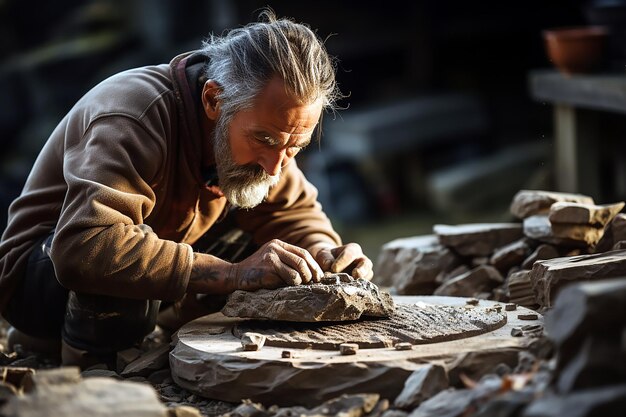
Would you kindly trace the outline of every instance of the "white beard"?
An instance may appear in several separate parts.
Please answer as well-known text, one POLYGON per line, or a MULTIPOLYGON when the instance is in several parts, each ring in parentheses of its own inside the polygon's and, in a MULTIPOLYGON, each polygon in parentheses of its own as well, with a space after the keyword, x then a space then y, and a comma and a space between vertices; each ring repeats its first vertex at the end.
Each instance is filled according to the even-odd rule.
POLYGON ((221 116, 217 121, 213 137, 214 152, 219 185, 226 199, 234 206, 249 209, 253 208, 265 200, 271 187, 278 183, 281 173, 271 176, 259 165, 237 165, 232 157, 232 151, 228 137, 228 123, 231 118, 221 116))

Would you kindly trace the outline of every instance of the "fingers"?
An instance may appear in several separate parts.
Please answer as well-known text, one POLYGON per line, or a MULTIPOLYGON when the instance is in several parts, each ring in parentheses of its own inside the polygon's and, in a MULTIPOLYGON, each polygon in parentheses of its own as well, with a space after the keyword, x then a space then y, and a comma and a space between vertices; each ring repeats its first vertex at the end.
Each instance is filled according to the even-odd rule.
POLYGON ((336 257, 334 262, 331 268, 331 272, 335 273, 344 271, 347 268, 354 262, 364 257, 363 253, 360 246, 355 243, 350 243, 343 246, 336 248, 331 251, 336 257))
POLYGON ((278 240, 273 240, 268 246, 269 253, 277 254, 277 257, 272 257, 272 262, 274 266, 276 273, 288 283, 294 285, 306 284, 312 282, 320 282, 323 275, 323 271, 319 265, 307 250, 278 240))
POLYGON ((335 256, 332 254, 330 249, 321 249, 316 255, 316 259, 318 263, 324 271, 331 271, 333 264, 335 260, 335 256))
POLYGON ((283 263, 279 255, 273 252, 271 252, 266 254, 266 259, 272 264, 274 273, 287 285, 299 285, 303 282, 302 278, 296 270, 283 263))
POLYGON ((369 258, 363 258, 357 261, 355 266, 351 273, 354 278, 359 278, 367 280, 371 280, 373 276, 373 264, 369 258))
POLYGON ((348 272, 355 278, 360 278, 370 280, 373 276, 373 264, 371 260, 363 254, 361 247, 355 243, 350 243, 343 246, 337 247, 329 251, 321 251, 318 254, 318 260, 321 255, 325 256, 324 261, 331 259, 330 265, 327 269, 334 273, 343 272, 348 272))

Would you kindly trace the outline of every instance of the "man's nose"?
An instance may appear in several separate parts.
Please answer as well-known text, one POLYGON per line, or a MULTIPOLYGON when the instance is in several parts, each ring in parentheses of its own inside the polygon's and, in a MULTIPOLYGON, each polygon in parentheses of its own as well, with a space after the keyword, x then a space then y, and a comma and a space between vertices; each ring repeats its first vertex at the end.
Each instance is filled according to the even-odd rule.
POLYGON ((285 161, 286 155, 286 151, 283 149, 279 150, 274 150, 263 152, 260 156, 258 162, 267 173, 272 176, 279 174, 282 166, 285 161))

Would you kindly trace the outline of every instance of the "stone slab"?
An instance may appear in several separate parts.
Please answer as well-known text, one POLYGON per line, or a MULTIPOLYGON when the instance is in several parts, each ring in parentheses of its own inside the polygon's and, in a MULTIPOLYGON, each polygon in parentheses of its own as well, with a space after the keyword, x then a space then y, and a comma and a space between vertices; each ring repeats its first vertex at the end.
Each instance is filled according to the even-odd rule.
POLYGON ((362 316, 387 317, 392 314, 395 308, 392 298, 387 292, 380 290, 374 283, 361 279, 354 279, 345 273, 324 277, 323 282, 330 282, 334 278, 333 283, 317 283, 306 285, 284 287, 273 290, 259 290, 252 292, 238 290, 231 294, 222 310, 223 314, 230 317, 236 317, 301 322, 340 321, 356 320, 362 316))
POLYGON ((626 384, 612 385, 591 389, 579 390, 568 395, 547 395, 532 402, 521 414, 522 417, 564 417, 622 416, 626 407, 626 384))
POLYGON ((553 204, 550 208, 548 216, 551 223, 582 224, 605 227, 624 207, 624 202, 606 205, 597 205, 566 202, 558 202, 553 204))
POLYGON ((394 401, 394 407, 406 410, 412 410, 418 406, 424 401, 441 391, 447 388, 449 384, 448 378, 445 370, 442 366, 435 364, 427 364, 413 372, 405 382, 403 390, 394 401))
POLYGON ((527 237, 543 242, 569 248, 587 248, 595 245, 600 239, 604 232, 603 228, 586 225, 572 224, 551 223, 547 215, 536 215, 525 218, 523 223, 524 233, 527 237))
POLYGON ((589 335, 582 343, 576 347, 576 354, 565 363, 560 352, 566 353, 563 348, 559 349, 557 379, 556 384, 557 390, 561 393, 570 393, 581 389, 590 388, 606 385, 616 384, 626 381, 626 355, 620 354, 621 347, 616 337, 608 337, 601 335, 589 335))
POLYGON ((440 243, 453 249, 462 256, 489 256, 497 249, 523 237, 522 225, 518 223, 471 223, 473 224, 450 225, 438 224, 434 226, 433 230, 438 235, 440 243))
POLYGON ((532 267, 537 260, 542 260, 555 258, 560 256, 560 255, 556 247, 548 244, 540 244, 522 263, 520 266, 521 269, 532 269, 532 267))
MULTIPOLYGON (((204 397, 236 402, 248 398, 268 404, 313 406, 342 394, 376 392, 383 398, 394 398, 402 391, 405 381, 411 373, 427 362, 439 363, 455 370, 466 356, 471 355, 478 361, 494 356, 501 362, 516 363, 519 352, 527 349, 534 340, 526 337, 513 338, 510 334, 512 328, 531 323, 518 320, 515 314, 532 311, 520 307, 516 312, 505 312, 508 321, 504 326, 482 335, 457 340, 423 345, 411 350, 397 350, 393 347, 368 349, 361 349, 354 355, 342 355, 336 350, 291 349, 292 355, 288 358, 281 356, 285 348, 268 346, 258 351, 244 351, 238 338, 232 332, 233 326, 244 320, 226 317, 218 313, 197 319, 183 326, 176 335, 176 346, 170 354, 172 377, 178 385, 204 397)), ((398 304, 422 303, 462 307, 466 305, 467 298, 422 296, 398 296, 393 299, 398 304)), ((459 369, 477 380, 487 369, 459 369)), ((497 302, 481 300, 480 306, 495 307, 497 302)), ((540 315, 536 323, 543 322, 540 315)))
POLYGON ((397 239, 383 245, 379 255, 373 281, 379 285, 393 286, 397 293, 403 295, 409 295, 432 294, 437 285, 436 278, 440 273, 450 270, 460 263, 458 257, 449 249, 440 244, 437 235, 426 235, 407 238, 397 239))
POLYGON ((616 333, 623 327, 626 317, 626 277, 606 280, 579 283, 563 288, 556 298, 554 308, 547 313, 546 320, 546 327, 550 333, 550 337, 558 346, 565 345, 579 345, 586 336, 591 333, 607 334, 616 333))
POLYGON ((506 273, 511 267, 519 265, 530 253, 531 249, 528 243, 525 239, 521 239, 497 249, 489 259, 489 263, 491 264, 502 273, 506 273))
POLYGON ((579 283, 565 287, 559 293, 551 310, 546 318, 546 329, 557 350, 558 356, 557 366, 558 388, 560 392, 568 392, 574 388, 579 389, 618 382, 626 379, 626 355, 621 338, 624 331, 624 319, 626 315, 626 276, 607 280, 579 283))
POLYGON ((567 193, 538 190, 520 190, 514 197, 511 204, 510 209, 511 214, 520 219, 524 219, 531 216, 541 214, 547 214, 553 203, 560 202, 572 202, 586 204, 595 204, 591 197, 580 194, 567 193))
POLYGON ((560 288, 567 284, 585 281, 592 281, 615 277, 626 276, 626 250, 617 250, 596 254, 557 258, 535 262, 530 274, 530 278, 537 301, 541 307, 552 307, 554 299, 560 288))
POLYGON ((493 267, 488 265, 484 265, 473 269, 466 273, 453 278, 445 282, 435 290, 435 295, 472 297, 482 292, 489 292, 497 286, 503 283, 503 279, 499 271, 493 267))

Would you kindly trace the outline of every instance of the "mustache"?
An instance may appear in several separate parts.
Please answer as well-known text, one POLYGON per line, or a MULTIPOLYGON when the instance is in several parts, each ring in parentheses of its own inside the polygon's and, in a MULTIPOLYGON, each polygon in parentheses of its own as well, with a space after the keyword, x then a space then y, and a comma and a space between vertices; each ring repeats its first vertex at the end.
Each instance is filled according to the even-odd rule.
POLYGON ((257 181, 264 181, 269 180, 275 177, 268 174, 260 165, 254 164, 249 164, 245 165, 236 165, 230 166, 226 168, 224 174, 228 177, 234 177, 238 179, 244 180, 257 181))

